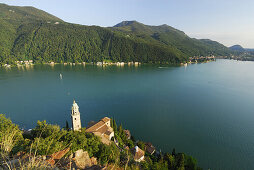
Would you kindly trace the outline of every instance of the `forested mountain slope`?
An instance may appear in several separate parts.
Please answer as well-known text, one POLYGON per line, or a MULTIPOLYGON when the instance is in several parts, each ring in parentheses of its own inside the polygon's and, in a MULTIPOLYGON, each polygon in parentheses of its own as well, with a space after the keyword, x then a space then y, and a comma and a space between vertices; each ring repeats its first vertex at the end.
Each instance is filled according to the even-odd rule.
POLYGON ((166 25, 158 26, 149 26, 133 21, 123 22, 113 27, 105 28, 97 26, 86 26, 67 23, 58 18, 43 11, 32 7, 20 7, 10 6, 0 3, 0 63, 13 63, 17 60, 26 60, 31 59, 37 62, 48 62, 52 61, 57 62, 93 62, 102 61, 106 59, 114 62, 121 61, 125 62, 132 61, 138 61, 144 63, 164 63, 173 64, 183 62, 190 56, 199 55, 227 55, 230 53, 229 49, 219 43, 208 40, 202 40, 192 39, 182 32, 166 25))
POLYGON ((169 47, 173 48, 178 51, 183 52, 181 53, 185 56, 204 55, 227 55, 231 52, 228 48, 221 44, 217 42, 206 39, 200 40, 188 37, 185 33, 172 27, 165 24, 164 25, 156 26, 151 26, 145 25, 136 21, 124 21, 114 26, 113 29, 127 33, 146 39, 150 41, 157 41, 166 45, 169 47))

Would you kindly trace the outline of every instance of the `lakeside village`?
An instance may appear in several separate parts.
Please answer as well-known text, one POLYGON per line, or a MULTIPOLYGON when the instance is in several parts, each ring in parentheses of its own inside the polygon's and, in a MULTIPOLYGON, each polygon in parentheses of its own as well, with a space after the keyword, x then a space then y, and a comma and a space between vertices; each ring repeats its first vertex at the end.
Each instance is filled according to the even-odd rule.
MULTIPOLYGON (((48 64, 52 66, 53 66, 56 64, 72 65, 75 66, 76 64, 79 65, 84 65, 88 64, 100 66, 114 65, 119 66, 126 66, 124 65, 133 66, 138 66, 142 64, 141 62, 113 62, 109 60, 105 60, 107 61, 93 62, 89 63, 85 62, 79 63, 73 63, 69 62, 61 63, 56 63, 52 61, 47 63, 42 63, 44 64, 48 64)), ((180 65, 184 65, 185 66, 188 64, 199 63, 203 63, 211 61, 216 61, 216 57, 214 56, 205 56, 207 57, 201 56, 196 56, 192 57, 189 57, 188 61, 184 63, 180 63, 180 65)), ((23 67, 21 66, 29 67, 35 64, 33 60, 26 60, 22 61, 22 60, 20 61, 15 61, 15 63, 14 65, 8 64, 2 64, 2 66, 6 68, 11 68, 12 66, 23 67)), ((0 65, 1 67, 1 62, 0 65)))
POLYGON ((117 170, 148 169, 155 170, 159 169, 184 170, 200 170, 195 159, 190 156, 183 153, 176 153, 174 148, 171 153, 158 152, 151 142, 136 141, 129 130, 123 128, 122 125, 117 126, 115 119, 111 119, 106 116, 97 122, 90 121, 87 127, 82 127, 79 108, 78 104, 74 100, 71 109, 71 114, 72 128, 69 128, 68 121, 66 121, 66 128, 61 128, 57 125, 46 124, 46 121, 38 121, 35 128, 27 130, 21 130, 18 126, 14 124, 2 114, 0 114, 0 169, 69 169, 76 170, 80 169, 93 170, 103 170, 112 169, 117 170))

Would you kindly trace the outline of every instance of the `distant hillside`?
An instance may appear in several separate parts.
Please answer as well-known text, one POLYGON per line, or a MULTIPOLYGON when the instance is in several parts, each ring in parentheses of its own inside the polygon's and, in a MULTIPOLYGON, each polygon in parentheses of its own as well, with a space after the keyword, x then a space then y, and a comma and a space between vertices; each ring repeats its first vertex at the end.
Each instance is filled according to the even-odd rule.
POLYGON ((254 52, 254 49, 246 48, 245 50, 249 51, 250 52, 254 52))
POLYGON ((228 48, 232 50, 235 51, 244 52, 246 50, 240 45, 235 45, 228 48))
POLYGON ((189 57, 199 55, 230 55, 230 50, 221 44, 210 40, 199 40, 188 37, 185 33, 167 25, 155 26, 150 26, 134 21, 125 21, 120 23, 113 27, 105 28, 94 26, 86 26, 67 23, 58 18, 43 11, 32 7, 22 7, 10 6, 0 3, 0 63, 13 63, 17 60, 24 60, 31 59, 37 62, 48 62, 52 61, 57 62, 94 62, 106 60, 129 62, 127 61, 136 61, 144 63, 157 63, 174 64, 186 61, 189 57))
POLYGON ((111 28, 114 30, 120 31, 133 36, 144 39, 144 40, 165 45, 172 50, 184 56, 205 55, 212 55, 210 54, 219 55, 228 55, 230 52, 228 48, 221 44, 217 42, 209 40, 202 40, 194 39, 189 37, 183 32, 165 24, 163 25, 157 26, 153 26, 145 25, 136 21, 124 21, 111 28))
POLYGON ((254 50, 252 49, 248 49, 244 48, 240 45, 235 45, 228 48, 232 51, 231 53, 233 54, 232 58, 237 60, 248 61, 254 61, 254 50))

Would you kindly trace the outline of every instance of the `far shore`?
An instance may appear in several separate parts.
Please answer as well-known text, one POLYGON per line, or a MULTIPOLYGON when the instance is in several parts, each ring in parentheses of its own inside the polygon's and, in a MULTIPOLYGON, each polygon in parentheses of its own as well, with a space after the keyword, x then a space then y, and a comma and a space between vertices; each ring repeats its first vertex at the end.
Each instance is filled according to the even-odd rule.
POLYGON ((202 63, 206 63, 212 61, 216 61, 216 57, 212 56, 213 57, 190 57, 188 61, 183 62, 174 64, 166 62, 167 63, 149 63, 133 62, 135 61, 129 62, 110 62, 106 61, 92 62, 63 62, 60 63, 51 61, 52 62, 42 63, 37 63, 32 60, 19 61, 15 61, 15 64, 1 64, 0 62, 0 66, 7 68, 16 67, 28 67, 39 64, 47 65, 51 65, 52 66, 60 64, 65 65, 69 65, 73 66, 78 65, 87 65, 106 66, 114 65, 119 66, 126 66, 124 65, 133 66, 137 66, 149 64, 156 65, 170 65, 181 66, 185 66, 189 64, 202 63))

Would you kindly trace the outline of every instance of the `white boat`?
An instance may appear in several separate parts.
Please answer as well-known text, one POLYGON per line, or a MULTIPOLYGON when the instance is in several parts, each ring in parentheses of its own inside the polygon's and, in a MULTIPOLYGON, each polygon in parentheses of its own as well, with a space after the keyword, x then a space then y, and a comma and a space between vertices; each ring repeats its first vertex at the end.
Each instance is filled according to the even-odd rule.
POLYGON ((62 79, 62 74, 60 72, 60 79, 62 79))

